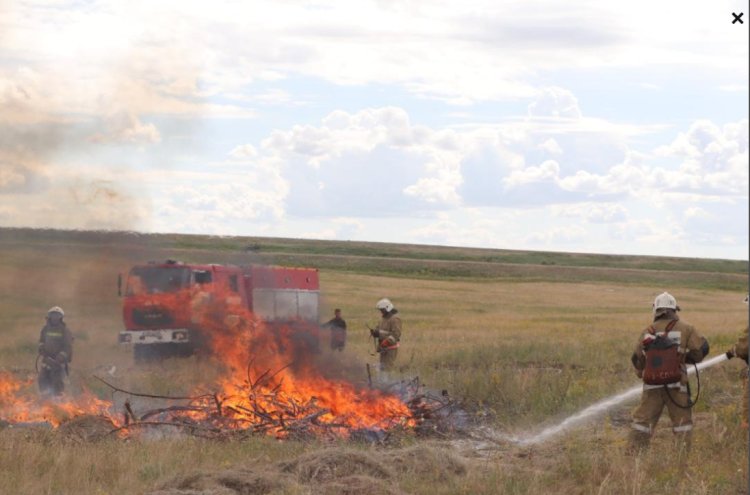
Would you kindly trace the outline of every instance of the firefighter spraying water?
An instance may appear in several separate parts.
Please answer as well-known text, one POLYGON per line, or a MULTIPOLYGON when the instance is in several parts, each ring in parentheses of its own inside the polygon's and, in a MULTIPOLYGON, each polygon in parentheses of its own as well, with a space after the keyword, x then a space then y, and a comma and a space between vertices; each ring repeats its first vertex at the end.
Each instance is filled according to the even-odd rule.
MULTIPOLYGON (((536 433, 510 436, 494 435, 500 440, 509 441, 523 445, 530 445, 542 443, 555 437, 571 429, 595 418, 611 409, 636 397, 643 391, 643 385, 639 384, 615 395, 598 402, 568 417, 558 424, 546 428, 536 433)), ((714 366, 729 359, 724 353, 702 362, 695 367, 687 368, 687 374, 691 375, 700 371, 714 366)))
MULTIPOLYGON (((656 297, 653 305, 654 323, 643 332, 632 358, 637 374, 644 382, 596 403, 566 418, 561 422, 534 433, 510 435, 485 430, 479 438, 502 443, 509 442, 527 446, 542 443, 596 418, 614 407, 633 399, 641 393, 642 397, 641 403, 634 412, 633 435, 642 434, 631 439, 630 450, 636 451, 647 446, 662 410, 666 405, 673 421, 673 431, 680 436, 678 444, 684 449, 689 448, 692 425, 691 409, 697 401, 700 393, 700 372, 735 357, 747 360, 747 329, 729 351, 704 361, 709 349, 707 341, 698 335, 694 328, 683 322, 678 327, 676 312, 679 308, 673 296, 666 292, 656 297), (696 375, 697 388, 695 398, 691 397, 688 376, 696 375), (648 422, 644 425, 637 421, 647 413, 648 422), (679 356, 676 361, 669 354, 674 352, 679 356), (679 372, 675 373, 672 368, 676 365, 679 372), (665 340, 652 346, 658 340, 665 340)), ((743 427, 747 425, 747 384, 746 382, 743 410, 743 427)))
POLYGON ((639 378, 643 380, 643 392, 639 406, 633 412, 633 419, 630 443, 631 450, 636 451, 647 447, 664 407, 668 409, 673 431, 681 440, 680 450, 689 449, 693 427, 692 418, 692 409, 694 402, 691 397, 687 371, 687 365, 694 365, 702 361, 709 351, 708 343, 693 326, 681 320, 677 314, 681 310, 672 294, 665 292, 656 297, 653 304, 653 323, 642 332, 631 358, 632 363, 639 378))

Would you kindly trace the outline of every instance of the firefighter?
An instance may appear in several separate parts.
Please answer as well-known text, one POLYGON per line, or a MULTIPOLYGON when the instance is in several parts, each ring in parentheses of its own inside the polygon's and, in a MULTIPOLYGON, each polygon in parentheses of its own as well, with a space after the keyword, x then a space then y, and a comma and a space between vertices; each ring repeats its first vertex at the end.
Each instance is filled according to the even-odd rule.
POLYGON ((640 403, 632 414, 632 430, 630 435, 629 450, 636 452, 647 447, 665 405, 672 423, 672 429, 678 440, 678 451, 681 455, 689 450, 693 425, 686 364, 698 363, 708 354, 709 346, 705 338, 700 335, 695 328, 679 318, 677 312, 681 310, 672 294, 665 292, 656 297, 653 306, 653 323, 641 333, 631 359, 637 375, 644 380, 643 392, 640 403))
POLYGON ((371 334, 376 340, 377 351, 380 355, 380 367, 381 371, 388 371, 392 370, 397 356, 400 341, 402 325, 401 320, 397 315, 398 311, 389 299, 383 298, 377 302, 376 307, 381 313, 381 320, 376 328, 371 330, 371 334))
POLYGON ((330 338, 330 346, 331 350, 343 351, 346 343, 347 329, 346 321, 341 317, 341 309, 336 308, 334 311, 334 317, 325 324, 325 327, 329 329, 331 333, 330 338))
POLYGON ((48 311, 45 324, 40 333, 38 349, 39 357, 41 362, 39 371, 38 382, 39 389, 41 394, 58 396, 62 394, 64 388, 63 379, 67 371, 68 365, 72 359, 72 346, 73 336, 63 320, 64 312, 62 308, 55 306, 48 311))
MULTIPOLYGON (((750 328, 746 327, 744 331, 738 339, 737 341, 726 353, 727 358, 730 359, 737 357, 748 363, 748 332, 750 328)), ((743 387, 744 391, 743 398, 743 405, 742 410, 743 414, 741 424, 744 429, 748 429, 749 407, 750 396, 748 390, 748 369, 746 368, 743 373, 743 387)), ((744 301, 747 305, 750 296, 746 296, 744 301)))

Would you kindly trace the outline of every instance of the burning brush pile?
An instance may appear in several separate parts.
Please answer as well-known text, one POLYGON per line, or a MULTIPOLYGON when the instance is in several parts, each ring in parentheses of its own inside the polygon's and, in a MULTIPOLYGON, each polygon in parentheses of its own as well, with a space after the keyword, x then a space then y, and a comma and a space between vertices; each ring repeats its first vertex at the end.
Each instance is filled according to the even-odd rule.
POLYGON ((358 385, 346 379, 325 376, 315 363, 317 343, 314 330, 299 325, 269 326, 239 305, 233 306, 230 298, 217 298, 200 309, 201 325, 209 339, 212 355, 223 371, 208 393, 204 391, 189 396, 171 397, 130 391, 100 379, 113 390, 113 395, 124 394, 125 400, 121 408, 88 394, 54 402, 23 398, 19 392, 31 383, 16 380, 9 374, 0 375, 0 419, 11 425, 45 422, 54 427, 81 415, 105 418, 111 423, 110 433, 126 437, 145 430, 178 430, 191 435, 212 438, 229 438, 260 434, 272 435, 278 438, 359 438, 377 441, 384 439, 391 431, 407 431, 444 433, 453 430, 461 413, 457 405, 447 397, 430 394, 420 386, 418 379, 379 389, 364 384, 358 385), (136 411, 134 397, 164 401, 160 407, 136 411))

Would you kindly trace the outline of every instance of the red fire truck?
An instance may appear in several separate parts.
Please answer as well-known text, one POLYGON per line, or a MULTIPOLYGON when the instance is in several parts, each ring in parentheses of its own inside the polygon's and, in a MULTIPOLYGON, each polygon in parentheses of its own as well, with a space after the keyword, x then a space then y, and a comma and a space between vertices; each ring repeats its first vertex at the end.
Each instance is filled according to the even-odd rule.
MULTIPOLYGON (((133 266, 127 275, 123 303, 123 320, 126 328, 119 335, 119 343, 132 344, 136 361, 165 356, 188 356, 206 346, 205 340, 210 337, 201 327, 195 311, 196 299, 225 298, 228 303, 239 304, 258 317, 272 324, 303 322, 309 322, 308 328, 317 328, 319 315, 319 278, 317 269, 259 265, 240 266, 211 264, 192 264, 169 260, 133 266)), ((122 276, 118 281, 118 292, 122 295, 122 276)))

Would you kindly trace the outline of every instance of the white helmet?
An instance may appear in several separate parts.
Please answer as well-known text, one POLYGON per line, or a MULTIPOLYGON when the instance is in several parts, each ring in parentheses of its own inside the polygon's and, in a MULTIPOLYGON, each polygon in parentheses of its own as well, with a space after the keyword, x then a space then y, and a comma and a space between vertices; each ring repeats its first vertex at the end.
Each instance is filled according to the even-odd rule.
POLYGON ((667 292, 664 292, 655 298, 653 305, 653 309, 655 313, 661 309, 670 309, 679 311, 679 306, 677 306, 676 299, 672 295, 667 292))
POLYGON ((62 308, 58 306, 54 306, 48 310, 48 315, 52 314, 53 313, 58 313, 61 315, 59 316, 64 316, 64 312, 62 308))
POLYGON ((394 307, 394 306, 390 300, 386 298, 383 298, 376 303, 376 309, 383 310, 387 312, 393 311, 394 307))

